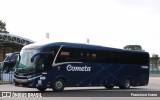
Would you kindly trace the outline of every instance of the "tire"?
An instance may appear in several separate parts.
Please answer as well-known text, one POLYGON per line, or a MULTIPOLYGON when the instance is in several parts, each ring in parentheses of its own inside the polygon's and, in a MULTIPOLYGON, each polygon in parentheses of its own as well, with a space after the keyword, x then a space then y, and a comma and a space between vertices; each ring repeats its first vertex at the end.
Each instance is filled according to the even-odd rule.
POLYGON ((63 91, 65 87, 65 81, 62 79, 60 78, 58 79, 54 82, 52 87, 53 91, 58 92, 63 91))
POLYGON ((39 88, 41 87, 37 88, 39 91, 43 92, 48 88, 39 88))
POLYGON ((130 80, 126 78, 126 80, 125 78, 122 82, 122 85, 118 87, 121 89, 129 89, 131 85, 131 84, 130 80))
POLYGON ((114 86, 110 85, 112 86, 105 86, 106 89, 113 89, 114 86))

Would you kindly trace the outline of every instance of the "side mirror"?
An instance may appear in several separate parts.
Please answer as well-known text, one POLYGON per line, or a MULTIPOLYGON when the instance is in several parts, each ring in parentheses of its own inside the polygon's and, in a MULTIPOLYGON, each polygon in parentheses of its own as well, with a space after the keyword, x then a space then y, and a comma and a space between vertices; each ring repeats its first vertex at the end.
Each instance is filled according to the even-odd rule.
POLYGON ((34 54, 31 58, 31 63, 33 63, 36 56, 43 56, 41 55, 45 56, 52 55, 52 53, 50 52, 42 52, 34 54))
POLYGON ((34 61, 34 58, 40 54, 38 53, 36 54, 34 54, 31 58, 31 63, 35 62, 34 61))

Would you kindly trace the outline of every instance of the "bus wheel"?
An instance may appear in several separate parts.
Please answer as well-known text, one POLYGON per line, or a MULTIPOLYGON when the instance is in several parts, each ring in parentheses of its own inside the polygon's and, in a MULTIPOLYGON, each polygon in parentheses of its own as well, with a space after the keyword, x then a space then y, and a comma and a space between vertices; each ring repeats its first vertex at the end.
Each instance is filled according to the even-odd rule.
POLYGON ((121 89, 129 89, 131 84, 129 79, 127 78, 122 81, 122 85, 118 87, 121 89))
POLYGON ((63 91, 65 87, 65 81, 62 79, 60 78, 58 79, 54 82, 52 87, 53 91, 58 92, 63 91))
POLYGON ((112 85, 108 86, 105 86, 106 89, 113 89, 114 86, 112 85))
POLYGON ((48 88, 43 88, 37 87, 38 90, 42 92, 46 90, 48 88))

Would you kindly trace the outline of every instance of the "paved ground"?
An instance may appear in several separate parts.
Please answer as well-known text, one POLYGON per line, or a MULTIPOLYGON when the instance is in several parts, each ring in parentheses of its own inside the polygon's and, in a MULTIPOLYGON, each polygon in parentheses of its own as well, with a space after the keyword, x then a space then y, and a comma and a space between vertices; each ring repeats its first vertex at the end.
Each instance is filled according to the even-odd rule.
MULTIPOLYGON (((42 92, 42 96, 44 95, 49 97, 37 98, 40 100, 72 100, 70 99, 77 100, 104 100, 109 99, 116 100, 114 99, 123 100, 131 100, 135 99, 140 100, 144 99, 148 100, 152 99, 153 100, 159 100, 160 98, 160 81, 160 77, 150 77, 150 81, 148 85, 149 86, 135 87, 131 87, 131 89, 126 90, 122 90, 118 88, 117 87, 112 90, 108 90, 103 87, 86 87, 70 88, 66 88, 64 92, 52 92, 52 90, 51 89, 47 89, 47 91, 43 93, 42 92), (144 93, 157 94, 159 97, 129 97, 131 94, 132 93, 144 93), (128 97, 122 97, 120 96, 125 96, 126 94, 128 97), (106 97, 108 96, 112 96, 113 94, 113 97, 106 97)), ((27 88, 17 87, 13 86, 15 85, 8 84, 6 85, 0 85, 0 91, 19 91, 32 92, 30 91, 37 93, 41 93, 35 89, 27 88)), ((0 100, 18 100, 23 99, 21 98, 0 98, 0 100)), ((30 100, 38 100, 35 98, 30 98, 30 100)), ((22 100, 26 100, 29 98, 22 98, 24 99, 22 100)))

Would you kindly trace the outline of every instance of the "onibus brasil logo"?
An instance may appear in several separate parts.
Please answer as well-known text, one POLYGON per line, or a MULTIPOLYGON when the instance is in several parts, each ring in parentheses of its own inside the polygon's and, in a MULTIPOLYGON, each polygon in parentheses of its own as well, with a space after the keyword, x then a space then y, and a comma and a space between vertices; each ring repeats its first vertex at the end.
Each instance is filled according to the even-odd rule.
POLYGON ((7 96, 7 98, 12 97, 42 97, 41 93, 32 93, 18 92, 2 92, 2 98, 6 98, 7 96))

